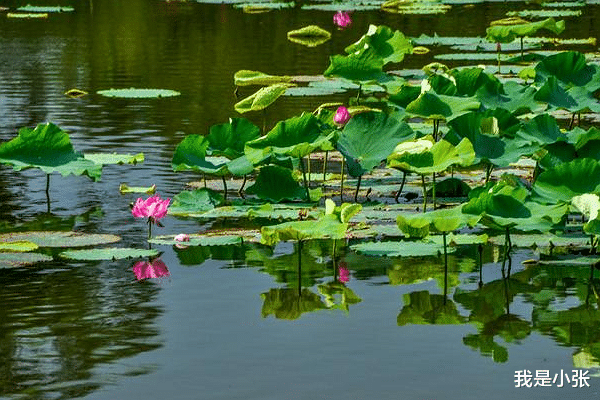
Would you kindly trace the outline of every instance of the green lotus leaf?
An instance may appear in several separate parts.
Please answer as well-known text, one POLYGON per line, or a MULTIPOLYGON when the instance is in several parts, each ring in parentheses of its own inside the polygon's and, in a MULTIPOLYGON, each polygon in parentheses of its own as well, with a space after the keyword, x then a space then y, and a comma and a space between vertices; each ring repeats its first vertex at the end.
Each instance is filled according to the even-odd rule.
POLYGON ((462 213, 462 206, 459 206, 450 208, 437 210, 425 213, 417 213, 413 214, 405 213, 398 214, 396 221, 399 228, 407 237, 423 238, 432 233, 448 233, 462 228, 468 225, 472 227, 476 225, 479 220, 479 215, 474 216, 462 213))
MULTIPOLYGON (((380 5, 379 1, 375 0, 376 1, 364 1, 360 3, 344 3, 343 10, 348 12, 359 11, 380 10, 380 5)), ((304 4, 302 4, 300 8, 304 10, 311 10, 326 11, 335 12, 340 10, 340 4, 335 2, 330 3, 304 4)))
POLYGON ((103 165, 110 164, 117 164, 121 165, 126 164, 134 164, 140 163, 144 161, 144 153, 139 153, 134 155, 128 154, 106 153, 87 153, 83 155, 85 160, 89 160, 97 164, 103 165))
POLYGON ((283 95, 288 87, 294 86, 293 84, 285 83, 277 83, 260 89, 256 92, 235 104, 234 107, 237 112, 242 113, 253 111, 258 111, 266 108, 278 99, 282 95, 283 95))
MULTIPOLYGON (((457 246, 461 245, 484 244, 488 243, 490 237, 486 234, 460 234, 448 233, 446 240, 448 245, 457 246)), ((429 241, 430 240, 443 245, 443 235, 433 235, 429 237, 429 241)), ((473 219, 471 222, 477 221, 473 219)))
POLYGON ((472 67, 468 68, 454 69, 450 71, 450 75, 454 78, 456 89, 456 95, 461 96, 466 96, 470 97, 474 96, 481 87, 497 87, 502 85, 496 77, 485 72, 482 68, 476 67, 472 67))
POLYGON ((339 55, 330 56, 330 64, 324 73, 324 77, 331 77, 336 76, 341 77, 355 81, 363 81, 376 80, 384 75, 382 69, 384 64, 382 59, 371 53, 367 52, 363 52, 357 55, 352 54, 347 56, 339 55))
POLYGON ((102 165, 94 163, 93 161, 84 159, 82 154, 74 151, 68 134, 52 123, 38 124, 35 129, 21 128, 17 137, 0 145, 0 163, 12 165, 14 170, 18 171, 29 168, 38 168, 47 174, 58 172, 65 176, 70 174, 77 175, 86 175, 95 180, 99 180, 102 172, 102 165))
MULTIPOLYGON (((552 18, 548 18, 544 20, 535 22, 530 22, 518 19, 512 19, 515 24, 505 24, 503 23, 495 25, 492 22, 492 26, 486 29, 486 39, 489 41, 499 43, 509 43, 520 37, 531 36, 541 29, 545 29, 557 34, 564 32, 565 24, 564 20, 556 21, 552 18)), ((500 22, 505 21, 510 23, 511 18, 495 22, 500 22)))
MULTIPOLYGON (((388 158, 388 167, 414 172, 421 175, 441 172, 453 165, 467 166, 472 165, 475 159, 475 153, 471 143, 467 138, 463 139, 455 146, 443 139, 435 143, 428 149, 417 153, 405 150, 405 144, 400 144, 388 158)), ((418 140, 412 142, 416 144, 418 140)))
POLYGON ((594 97, 592 93, 581 87, 574 87, 567 89, 563 88, 559 83, 557 77, 551 76, 545 82, 535 95, 534 99, 538 101, 542 101, 547 103, 555 108, 568 110, 572 112, 582 111, 588 109, 596 112, 600 112, 600 105, 594 97))
MULTIPOLYGON (((551 242, 553 247, 559 247, 582 246, 589 244, 590 236, 555 235, 547 233, 545 234, 532 234, 510 234, 511 245, 523 248, 530 248, 549 247, 551 242)), ((500 235, 496 236, 491 236, 489 239, 490 243, 497 245, 503 245, 505 241, 505 235, 500 235)))
POLYGON ((411 128, 394 114, 388 115, 381 112, 368 112, 355 115, 345 126, 338 139, 337 148, 347 160, 348 172, 351 176, 357 177, 369 172, 389 156, 397 145, 404 140, 414 137, 414 133, 411 128))
MULTIPOLYGON (((383 241, 381 242, 368 242, 351 245, 350 248, 358 253, 373 256, 396 257, 409 257, 432 256, 443 253, 443 246, 434 242, 416 241, 383 241)), ((450 253, 455 251, 455 248, 448 248, 446 252, 450 253)))
POLYGON ((24 241, 32 242, 40 247, 79 247, 113 243, 120 241, 120 237, 116 235, 106 234, 88 234, 80 232, 68 231, 30 231, 28 232, 16 232, 0 234, 0 243, 10 243, 24 241))
POLYGON ((261 229, 261 243, 268 245, 274 245, 281 241, 288 241, 292 240, 297 241, 313 239, 340 239, 344 238, 348 227, 348 223, 343 223, 334 215, 326 215, 315 221, 300 221, 288 222, 276 225, 264 226, 261 229))
POLYGON ((566 202, 570 203, 573 197, 587 193, 600 193, 600 163, 592 159, 585 158, 583 159, 576 159, 572 161, 558 165, 541 173, 538 177, 532 188, 532 193, 536 200, 542 202, 549 204, 554 204, 558 202, 566 202))
POLYGON ((153 249, 148 250, 144 249, 124 248, 101 248, 99 249, 75 250, 66 251, 59 253, 59 256, 66 259, 81 261, 89 261, 112 260, 132 258, 152 257, 158 255, 158 251, 153 249))
POLYGON ((222 205, 224 202, 223 196, 219 193, 207 188, 200 188, 202 189, 190 190, 184 190, 173 197, 173 201, 168 210, 169 215, 177 215, 184 216, 209 210, 222 205))
POLYGON ((446 296, 439 294, 431 294, 427 291, 417 291, 403 295, 404 306, 397 317, 397 322, 398 326, 402 326, 412 324, 417 324, 421 325, 426 324, 443 325, 447 325, 451 324, 456 325, 465 323, 468 320, 460 314, 454 302, 446 298, 446 296))
POLYGON ((101 95, 106 97, 117 98, 159 98, 179 96, 180 92, 174 90, 162 89, 134 88, 128 88, 126 89, 111 89, 98 91, 97 93, 101 95))
POLYGON ((0 252, 27 252, 35 250, 40 247, 38 245, 32 242, 24 240, 20 240, 22 241, 0 242, 0 252))
MULTIPOLYGON (((589 267, 591 266, 597 268, 600 266, 600 257, 588 256, 581 257, 577 257, 569 259, 557 260, 538 260, 538 265, 550 266, 559 267, 589 267)), ((581 320, 577 319, 578 323, 581 320)))
POLYGON ((288 76, 276 76, 263 73, 258 71, 244 70, 239 70, 234 75, 234 83, 236 86, 265 85, 269 85, 281 83, 288 83, 292 81, 292 77, 288 76))
POLYGON ((244 155, 244 149, 246 142, 253 140, 260 137, 260 129, 245 118, 230 118, 229 123, 214 125, 210 128, 210 132, 207 138, 209 144, 206 150, 206 154, 212 156, 223 156, 233 160, 244 155))
POLYGON ((294 43, 300 44, 309 47, 315 47, 328 41, 331 37, 331 33, 318 26, 314 25, 310 25, 296 30, 289 31, 287 34, 287 38, 294 43))
POLYGON ((507 12, 506 16, 513 17, 515 16, 523 18, 543 18, 566 17, 576 17, 581 15, 582 11, 580 10, 543 10, 529 10, 511 11, 507 12))
POLYGON ((516 161, 511 158, 508 160, 501 160, 505 153, 506 141, 504 138, 513 136, 515 131, 519 129, 519 120, 514 117, 510 112, 500 109, 483 111, 481 112, 472 112, 461 116, 448 122, 450 129, 444 138, 447 141, 456 145, 462 140, 467 139, 471 142, 475 155, 474 163, 478 163, 484 161, 488 161, 497 165, 507 166, 510 162, 516 161))
MULTIPOLYGON (((453 198, 464 197, 468 196, 468 195, 471 190, 470 186, 459 178, 454 178, 450 177, 435 183, 435 187, 436 195, 439 198, 448 197, 453 198)), ((427 192, 430 196, 432 191, 430 188, 427 192)))
POLYGON ((246 143, 245 151, 248 158, 256 164, 264 159, 268 155, 273 154, 297 158, 303 157, 318 149, 325 151, 333 149, 332 143, 335 133, 324 127, 316 117, 311 114, 303 113, 302 115, 278 122, 273 129, 264 136, 246 143))
POLYGON ((412 114, 426 118, 447 120, 451 120, 469 111, 476 110, 480 107, 480 102, 471 97, 458 97, 441 95, 437 95, 431 92, 424 92, 415 100, 406 106, 406 111, 412 114))
MULTIPOLYGON (((569 142, 574 143, 573 147, 578 158, 590 158, 600 160, 600 130, 594 127, 590 128, 587 132, 577 127, 568 133, 569 142)), ((576 157, 574 157, 565 161, 570 161, 576 157)))
POLYGON ((260 1, 255 2, 245 2, 239 3, 235 2, 233 5, 234 8, 241 8, 244 13, 251 14, 258 14, 268 12, 272 10, 279 10, 289 8, 293 8, 296 4, 293 2, 276 2, 260 1))
POLYGON ((31 265, 36 264, 42 262, 48 262, 53 260, 52 257, 47 255, 38 253, 22 252, 0 252, 0 269, 7 268, 17 268, 31 265))
POLYGON ((195 218, 209 221, 220 218, 233 219, 258 219, 281 220, 295 220, 299 218, 299 214, 303 213, 307 214, 306 218, 313 219, 317 218, 319 212, 315 209, 313 204, 272 204, 268 203, 260 206, 252 205, 239 205, 219 207, 211 210, 199 213, 191 213, 187 215, 195 218))
POLYGON ((589 91, 594 92, 600 88, 600 67, 594 64, 588 63, 584 54, 574 51, 568 51, 549 56, 540 61, 535 67, 537 82, 542 82, 552 76, 559 80, 561 84, 568 85, 564 88, 567 89, 571 86, 577 86, 584 87, 589 91))
POLYGON ((526 112, 537 111, 542 109, 546 106, 543 106, 535 100, 536 89, 530 86, 525 86, 513 81, 509 81, 500 86, 494 85, 484 85, 478 89, 475 96, 481 103, 483 107, 490 110, 500 108, 504 109, 512 113, 518 114, 526 112))
POLYGON ((124 183, 121 183, 119 187, 119 191, 121 194, 134 193, 139 193, 154 194, 156 191, 156 186, 155 184, 149 187, 131 187, 124 183))
POLYGON ((246 189, 246 193, 251 194, 255 194, 260 198, 277 203, 286 200, 291 201, 305 199, 306 195, 305 188, 298 183, 293 177, 290 169, 272 165, 261 168, 254 184, 250 186, 246 189))
POLYGON ((23 13, 19 12, 17 13, 8 13, 6 14, 7 18, 24 19, 43 19, 48 18, 48 13, 23 13))
POLYGON ((251 242, 259 243, 260 239, 260 233, 258 230, 236 229, 228 229, 226 230, 213 230, 197 234, 189 234, 189 241, 179 241, 175 240, 175 235, 163 235, 154 237, 148 241, 150 243, 164 245, 195 246, 227 246, 251 242))
POLYGON ((450 5, 435 1, 422 0, 408 2, 403 0, 388 0, 381 5, 381 9, 386 12, 394 14, 414 14, 418 15, 439 14, 445 13, 451 9, 450 5))
POLYGON ((345 52, 350 55, 366 53, 369 53, 382 60, 384 65, 391 62, 398 63, 404 59, 404 55, 412 53, 412 45, 409 39, 407 38, 399 30, 393 31, 389 27, 382 25, 380 26, 370 25, 367 34, 363 35, 357 42, 345 48, 345 52))
POLYGON ((17 11, 23 12, 38 13, 50 13, 71 12, 75 11, 73 7, 65 6, 36 6, 28 4, 25 6, 17 7, 17 11))
POLYGON ((413 86, 409 84, 404 84, 400 90, 393 94, 388 97, 388 100, 401 107, 405 108, 414 101, 418 98, 421 93, 421 86, 413 86))

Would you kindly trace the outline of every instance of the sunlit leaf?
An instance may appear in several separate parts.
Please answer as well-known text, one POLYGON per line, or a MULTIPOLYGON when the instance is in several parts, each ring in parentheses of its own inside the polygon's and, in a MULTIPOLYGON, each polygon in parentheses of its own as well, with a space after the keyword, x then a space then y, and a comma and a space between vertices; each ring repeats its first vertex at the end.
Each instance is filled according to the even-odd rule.
POLYGON ((144 249, 124 248, 103 248, 99 249, 79 250, 72 250, 61 252, 59 255, 60 257, 73 260, 84 261, 115 260, 120 259, 133 258, 150 257, 158 255, 158 251, 153 249, 148 250, 144 249))
POLYGON ((559 34, 563 32, 565 28, 565 24, 564 20, 556 21, 552 18, 548 18, 542 21, 530 22, 516 18, 505 18, 507 19, 492 22, 490 27, 486 29, 486 39, 492 42, 503 43, 509 43, 519 37, 531 36, 539 30, 544 29, 548 30, 556 34, 559 34))
POLYGON ((209 143, 205 154, 212 156, 223 156, 232 159, 240 157, 244 154, 244 147, 247 141, 257 139, 260 135, 260 129, 245 118, 230 118, 229 123, 220 124, 211 126, 209 135, 206 137, 209 143))
POLYGON ((101 90, 96 93, 106 97, 121 98, 158 98, 179 96, 180 92, 174 90, 164 89, 135 88, 134 88, 129 88, 125 89, 115 89, 101 90))
POLYGON ((238 70, 234 75, 234 84, 237 86, 262 85, 270 85, 280 83, 289 83, 293 78, 289 76, 277 76, 271 75, 257 71, 245 70, 238 70))
POLYGON ((311 25, 295 30, 289 31, 287 34, 287 38, 294 43, 300 44, 309 47, 315 47, 328 41, 331 37, 331 33, 315 25, 311 25))
POLYGON ((134 193, 139 193, 154 194, 156 191, 156 185, 153 185, 149 187, 131 187, 124 183, 121 183, 119 187, 119 191, 121 194, 134 193))
POLYGON ((298 183, 293 177, 290 169, 272 165, 261 168, 254 184, 245 189, 247 194, 256 194, 259 198, 271 201, 276 203, 285 200, 298 200, 305 199, 306 195, 305 188, 298 183))
POLYGON ((31 231, 27 232, 17 232, 0 234, 0 243, 9 243, 22 241, 26 241, 34 243, 40 247, 79 247, 96 245, 114 243, 121 240, 120 236, 108 234, 89 234, 81 232, 65 231, 31 231))
POLYGON ((202 188, 201 189, 191 190, 184 190, 173 197, 173 203, 169 206, 168 213, 171 215, 179 215, 184 216, 209 210, 224 204, 224 200, 222 195, 210 189, 202 188))
POLYGON ((129 154, 107 153, 83 153, 84 159, 89 160, 97 164, 103 165, 110 164, 117 164, 121 165, 126 164, 134 164, 140 163, 144 161, 144 154, 140 153, 133 155, 129 154))
POLYGON ((0 242, 0 252, 27 252, 35 250, 40 246, 30 241, 22 240, 23 241, 0 242))
MULTIPOLYGON (((438 255, 443 253, 443 246, 432 242, 410 241, 385 241, 381 242, 368 242, 351 245, 350 248, 359 253, 371 256, 398 257, 408 257, 429 256, 438 255)), ((448 248, 446 252, 452 252, 456 250, 453 248, 448 248)))
POLYGON ((538 177, 532 188, 532 192, 539 201, 552 204, 559 202, 566 202, 570 203, 573 197, 587 193, 600 193, 600 164, 595 160, 586 158, 584 159, 576 159, 572 161, 558 165, 541 173, 538 177))
POLYGON ((282 95, 284 94, 287 88, 295 85, 287 83, 277 83, 260 89, 256 92, 248 97, 236 103, 234 107, 237 112, 242 113, 253 111, 258 111, 266 108, 278 99, 282 95))

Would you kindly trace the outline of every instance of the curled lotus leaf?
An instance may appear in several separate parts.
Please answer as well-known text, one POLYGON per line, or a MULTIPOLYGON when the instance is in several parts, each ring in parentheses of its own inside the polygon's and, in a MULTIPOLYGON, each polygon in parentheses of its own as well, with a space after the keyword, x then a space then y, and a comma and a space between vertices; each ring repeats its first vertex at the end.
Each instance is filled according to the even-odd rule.
POLYGON ((283 95, 288 88, 296 85, 289 83, 277 83, 260 89, 256 92, 235 104, 234 107, 237 112, 241 113, 263 110, 276 101, 279 97, 283 95))
POLYGON ((536 75, 535 80, 541 83, 553 75, 567 89, 571 86, 577 86, 584 87, 589 91, 593 92, 600 88, 600 67, 590 62, 589 64, 584 54, 574 51, 566 51, 546 57, 535 66, 536 75))
POLYGON ((294 43, 301 44, 310 47, 315 47, 328 41, 331 37, 331 33, 320 27, 316 25, 311 25, 295 30, 289 31, 287 34, 287 38, 294 43))
POLYGON ((101 249, 70 250, 59 253, 59 256, 66 259, 81 261, 89 261, 112 260, 132 258, 152 257, 158 255, 158 251, 153 249, 148 250, 146 249, 124 248, 99 248, 101 249))
POLYGON ((237 86, 262 85, 269 85, 283 83, 288 83, 292 81, 292 77, 288 76, 276 76, 267 74, 262 72, 249 70, 238 70, 234 75, 234 84, 237 86))
POLYGON ((499 43, 509 43, 520 37, 531 36, 541 29, 545 29, 557 34, 564 32, 565 24, 564 20, 556 21, 552 18, 548 18, 544 20, 535 22, 529 22, 517 17, 509 18, 492 22, 490 27, 487 28, 486 33, 486 39, 489 41, 499 43))
POLYGON ((114 243, 120 241, 121 237, 110 234, 90 234, 81 232, 67 231, 30 231, 28 232, 17 232, 0 234, 0 243, 10 243, 24 241, 32 242, 40 247, 79 247, 96 245, 114 243))
POLYGON ((174 90, 164 89, 140 88, 125 88, 121 89, 113 89, 101 90, 96 93, 106 97, 117 98, 125 98, 129 99, 142 98, 157 98, 172 97, 179 96, 180 92, 174 90))
POLYGON ((538 177, 532 188, 532 193, 536 200, 546 203, 553 204, 560 202, 566 202, 570 203, 573 197, 588 193, 600 193, 600 163, 594 159, 584 158, 560 164, 541 173, 538 177))
POLYGON ((472 227, 476 225, 480 218, 480 215, 470 215, 462 213, 462 206, 450 208, 437 210, 425 213, 402 213, 398 215, 396 221, 399 228, 407 237, 423 238, 432 233, 448 233, 462 228, 468 225, 472 227))
POLYGON ((367 33, 361 37, 358 41, 346 47, 345 51, 348 55, 365 53, 372 54, 373 57, 380 58, 384 65, 391 62, 398 63, 404 59, 404 55, 412 53, 413 48, 410 40, 404 36, 402 32, 395 30, 383 25, 380 26, 370 25, 367 33))
POLYGON ((153 194, 156 192, 156 186, 154 183, 152 186, 148 187, 134 187, 136 186, 131 187, 124 183, 120 183, 119 190, 120 194, 134 193, 138 193, 153 194))
POLYGON ((479 109, 481 104, 475 97, 459 97, 435 94, 432 91, 421 93, 418 98, 414 100, 406 106, 406 111, 417 116, 434 119, 443 120, 451 120, 467 112, 479 109))
POLYGON ((244 147, 247 142, 260 137, 260 129, 248 120, 244 118, 230 118, 229 123, 220 124, 211 126, 209 135, 206 137, 209 143, 205 154, 212 156, 223 156, 229 159, 234 159, 244 155, 244 147))

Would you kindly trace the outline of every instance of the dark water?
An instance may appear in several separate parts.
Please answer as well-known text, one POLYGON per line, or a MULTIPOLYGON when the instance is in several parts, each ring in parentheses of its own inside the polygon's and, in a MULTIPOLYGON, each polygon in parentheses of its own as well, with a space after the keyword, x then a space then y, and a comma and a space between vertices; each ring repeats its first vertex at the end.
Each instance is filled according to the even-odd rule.
MULTIPOLYGON (((302 249, 302 268, 298 269, 298 247, 287 243, 272 250, 258 246, 176 249, 160 246, 170 277, 138 282, 132 270, 134 262, 54 263, 22 270, 0 271, 0 398, 181 399, 485 399, 528 398, 597 399, 600 395, 600 314, 598 310, 598 279, 590 280, 590 270, 522 266, 520 261, 536 256, 530 252, 516 252, 510 277, 503 277, 492 248, 485 250, 480 272, 475 249, 467 248, 450 257, 449 275, 445 279, 442 259, 371 258, 341 248, 333 257, 330 243, 313 243, 302 249), (588 372, 590 388, 554 387, 515 388, 515 370, 547 371, 551 378, 578 367, 588 372), (334 281, 333 262, 346 263, 352 277, 345 287, 334 281)), ((46 214, 45 176, 38 170, 13 172, 9 166, 0 168, 0 229, 78 230, 122 235, 124 246, 145 247, 146 226, 131 216, 128 205, 138 196, 118 194, 119 182, 141 187, 156 184, 162 197, 173 197, 194 175, 170 171, 173 149, 187 133, 207 133, 210 126, 235 116, 233 74, 242 68, 277 74, 320 75, 328 65, 328 57, 360 37, 371 23, 388 25, 410 35, 482 36, 489 21, 503 17, 507 8, 526 8, 523 4, 486 3, 474 6, 455 6, 449 14, 437 16, 404 16, 357 11, 351 30, 333 30, 330 12, 290 10, 250 15, 230 6, 143 0, 96 0, 72 3, 75 13, 51 14, 47 20, 11 20, 0 14, 0 141, 10 140, 20 128, 51 120, 69 132, 77 151, 144 152, 147 161, 135 166, 105 166, 101 182, 94 183, 84 177, 52 177, 50 192, 52 214, 46 214), (153 86, 181 91, 180 97, 156 100, 116 100, 94 94, 99 89, 153 86), (332 40, 312 50, 286 41, 286 31, 314 23, 333 31, 332 40), (80 99, 71 99, 62 94, 75 86, 91 94, 80 99)), ((266 112, 269 124, 332 100, 316 98, 282 98, 266 112)), ((594 37, 597 7, 586 7, 583 18, 568 22, 568 37, 594 37)), ((205 223, 168 217, 157 234, 201 231, 205 223)), ((404 68, 419 68, 432 58, 407 58, 404 68)), ((18 2, 4 1, 0 5, 16 7, 18 2)), ((262 116, 248 116, 258 124, 262 116)))

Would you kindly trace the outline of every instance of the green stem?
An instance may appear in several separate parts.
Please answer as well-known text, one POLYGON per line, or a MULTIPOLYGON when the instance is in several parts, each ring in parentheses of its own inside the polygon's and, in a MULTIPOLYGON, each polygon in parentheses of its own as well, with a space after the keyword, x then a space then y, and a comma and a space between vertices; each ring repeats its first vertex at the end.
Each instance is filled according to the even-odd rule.
POLYGON ((243 181, 241 186, 239 190, 238 189, 238 194, 241 198, 245 198, 243 190, 247 181, 247 176, 248 175, 244 174, 243 181))
POLYGON ((479 283, 478 285, 480 289, 483 285, 482 272, 482 268, 483 262, 482 264, 483 258, 483 246, 482 244, 478 244, 478 249, 479 273, 479 283))
POLYGON ((323 186, 325 185, 326 179, 326 173, 328 157, 328 151, 325 151, 323 166, 323 186))
POLYGON ((207 188, 207 183, 206 174, 203 174, 203 178, 204 188, 207 188))
POLYGON ((423 175, 421 175, 422 180, 423 196, 423 213, 427 212, 426 211, 427 201, 427 196, 425 180, 425 176, 423 175))
POLYGON ((148 240, 150 240, 152 236, 151 237, 152 226, 152 222, 151 218, 148 218, 148 240))
POLYGON ((436 189, 435 185, 436 185, 435 173, 433 173, 432 176, 432 195, 433 209, 436 210, 436 189))
POLYGON ((405 184, 407 173, 406 171, 403 171, 403 176, 400 188, 399 189, 395 196, 395 199, 396 203, 399 203, 399 200, 398 200, 401 193, 405 184))
POLYGON ((227 199, 227 186, 225 176, 222 176, 223 188, 224 197, 224 201, 228 200, 227 199))
POLYGON ((524 61, 524 37, 520 37, 520 43, 521 57, 521 61, 524 61))
POLYGON ((446 304, 447 291, 448 285, 448 268, 447 247, 447 241, 446 237, 447 233, 443 232, 444 257, 444 304, 446 304))
POLYGON ((300 156, 299 161, 303 177, 304 187, 305 185, 306 197, 306 201, 309 202, 310 202, 310 195, 307 181, 304 163, 302 156, 301 158, 300 156))
POLYGON ((344 163, 345 159, 343 155, 342 154, 341 169, 341 174, 340 193, 340 200, 343 204, 343 200, 344 182, 344 163))
POLYGON ((356 189, 354 198, 354 202, 357 203, 358 201, 358 195, 361 183, 362 177, 362 175, 358 177, 358 180, 356 189))
POLYGON ((486 168, 486 172, 485 183, 486 185, 488 183, 492 173, 493 168, 493 164, 489 163, 491 164, 487 164, 486 168))
POLYGON ((49 215, 51 208, 51 206, 49 192, 50 178, 50 174, 46 174, 47 177, 46 182, 46 187, 45 191, 47 200, 47 212, 49 215))
POLYGON ((439 124, 439 120, 435 119, 433 121, 433 137, 435 142, 439 141, 438 140, 438 134, 439 124))
POLYGON ((362 86, 362 84, 359 84, 359 86, 357 94, 356 101, 357 105, 358 105, 360 98, 362 86))
POLYGON ((311 181, 311 156, 309 153, 307 156, 307 173, 308 187, 310 187, 311 181))

